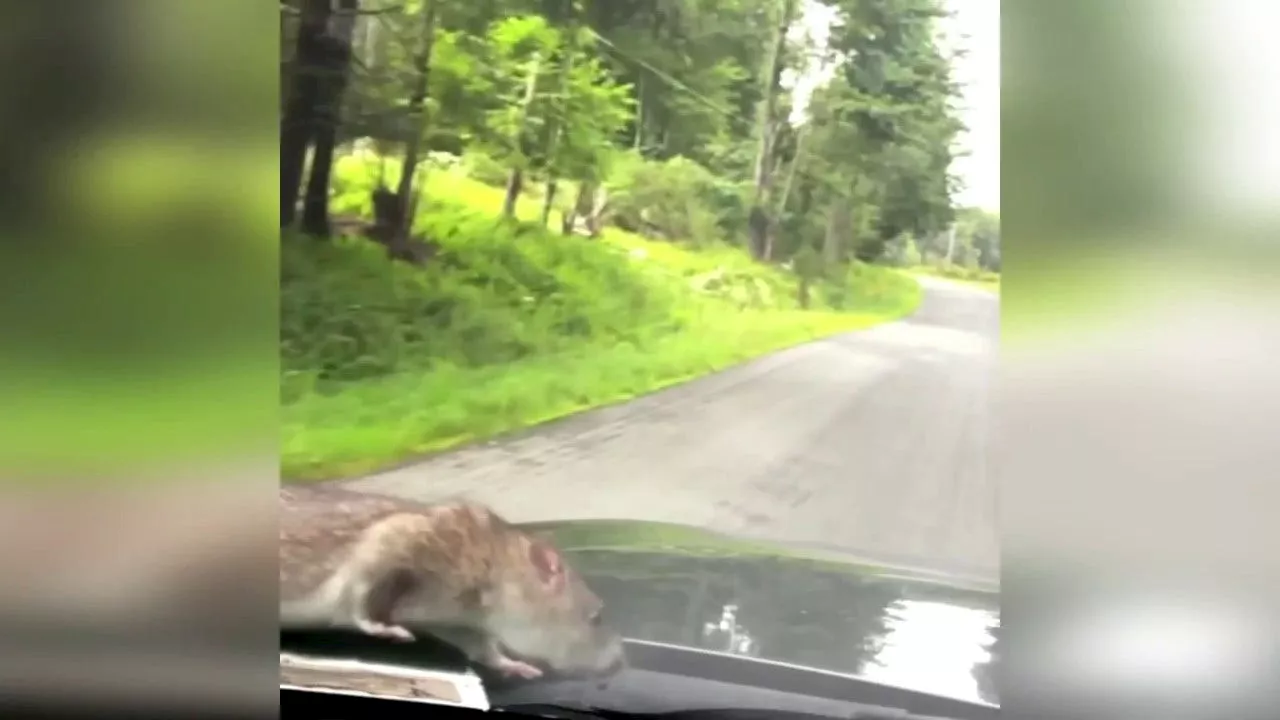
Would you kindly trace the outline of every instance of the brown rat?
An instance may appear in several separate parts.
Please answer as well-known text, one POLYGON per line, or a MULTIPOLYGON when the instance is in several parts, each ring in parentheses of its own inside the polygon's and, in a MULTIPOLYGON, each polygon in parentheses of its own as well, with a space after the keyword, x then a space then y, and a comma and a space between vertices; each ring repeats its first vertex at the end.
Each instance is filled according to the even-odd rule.
POLYGON ((342 490, 311 488, 281 488, 280 561, 281 623, 284 628, 343 627, 394 640, 411 641, 422 630, 458 647, 473 661, 509 676, 538 677, 542 671, 524 660, 540 662, 560 672, 597 674, 614 671, 624 662, 621 638, 601 622, 602 603, 550 542, 513 526, 484 505, 459 501, 428 504, 342 490))

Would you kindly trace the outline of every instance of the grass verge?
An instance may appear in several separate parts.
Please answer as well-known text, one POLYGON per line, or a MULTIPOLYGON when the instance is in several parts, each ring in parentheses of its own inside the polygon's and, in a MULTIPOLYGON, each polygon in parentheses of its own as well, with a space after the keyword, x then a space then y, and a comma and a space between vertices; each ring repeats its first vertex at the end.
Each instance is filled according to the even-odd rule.
POLYGON ((1001 288, 1001 279, 1000 274, 981 270, 969 270, 962 268, 941 269, 925 265, 908 269, 909 274, 934 276, 987 291, 999 295, 1001 288))
MULTIPOLYGON (((444 449, 653 392, 789 346, 903 317, 920 305, 921 288, 910 276, 885 268, 856 265, 814 287, 815 309, 798 309, 795 276, 782 269, 753 262, 742 251, 724 246, 700 249, 649 240, 611 229, 600 241, 561 236, 531 225, 494 220, 502 192, 451 172, 439 172, 429 182, 430 207, 417 222, 440 247, 440 253, 426 269, 388 263, 370 242, 351 239, 321 245, 303 238, 286 239, 282 260, 282 477, 287 481, 309 481, 358 475, 444 449)), ((359 204, 359 190, 338 203, 359 204)))

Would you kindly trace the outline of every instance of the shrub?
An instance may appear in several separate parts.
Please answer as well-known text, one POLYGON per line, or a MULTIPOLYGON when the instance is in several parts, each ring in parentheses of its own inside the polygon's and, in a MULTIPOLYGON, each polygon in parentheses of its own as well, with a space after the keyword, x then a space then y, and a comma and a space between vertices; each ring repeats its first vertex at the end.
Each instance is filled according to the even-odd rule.
POLYGON ((473 151, 465 154, 462 164, 468 177, 490 186, 501 187, 505 186, 509 177, 510 169, 484 153, 473 151))
POLYGON ((717 207, 734 203, 734 186, 718 181, 706 168, 687 158, 677 157, 664 162, 646 160, 635 153, 630 153, 618 159, 607 185, 609 189, 609 219, 622 229, 664 239, 711 243, 722 239, 724 235, 717 207))
POLYGON ((328 244, 293 236, 284 238, 281 261, 281 366, 298 390, 335 381, 345 382, 440 365, 474 367, 511 362, 535 354, 553 353, 592 342, 626 342, 656 327, 673 329, 673 299, 632 271, 626 258, 575 238, 549 233, 535 226, 504 221, 436 203, 417 223, 441 249, 426 268, 388 262, 382 247, 362 238, 339 238, 328 244))
POLYGON ((913 237, 906 237, 904 245, 902 249, 901 262, 902 266, 909 267, 913 267, 918 266, 921 262, 921 254, 913 237))

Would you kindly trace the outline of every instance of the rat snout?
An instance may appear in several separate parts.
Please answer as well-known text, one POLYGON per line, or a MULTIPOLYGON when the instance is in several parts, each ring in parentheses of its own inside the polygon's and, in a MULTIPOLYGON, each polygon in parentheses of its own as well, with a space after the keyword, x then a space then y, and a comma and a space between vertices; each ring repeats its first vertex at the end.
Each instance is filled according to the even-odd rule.
POLYGON ((597 690, 602 691, 607 689, 612 681, 617 677, 626 666, 625 660, 620 657, 617 661, 600 675, 595 682, 595 686, 597 690))
POLYGON ((598 679, 611 677, 627 666, 621 638, 617 636, 597 636, 588 641, 580 644, 573 652, 574 657, 558 667, 557 672, 566 677, 575 677, 581 679, 598 679))
POLYGON ((612 659, 608 661, 606 666, 601 671, 603 676, 611 677, 622 671, 626 666, 625 654, 619 651, 612 659))
POLYGON ((600 656, 598 666, 598 672, 605 677, 610 677, 616 674, 626 667, 626 662, 624 646, 620 636, 612 636, 600 656))

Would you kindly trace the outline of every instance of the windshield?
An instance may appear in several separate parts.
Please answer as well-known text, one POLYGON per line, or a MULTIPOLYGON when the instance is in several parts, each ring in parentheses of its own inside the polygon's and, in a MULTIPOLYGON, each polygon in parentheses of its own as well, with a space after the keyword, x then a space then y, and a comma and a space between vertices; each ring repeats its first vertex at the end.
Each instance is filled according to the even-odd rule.
POLYGON ((995 479, 989 474, 988 391, 999 317, 998 4, 934 0, 470 1, 281 2, 281 335, 282 469, 288 530, 282 530, 282 584, 313 583, 288 612, 323 615, 316 593, 356 593, 357 577, 369 587, 351 621, 367 634, 412 643, 422 625, 471 623, 458 635, 438 634, 477 664, 517 682, 562 669, 616 669, 614 636, 796 665, 945 696, 999 704, 992 680, 999 612, 995 479), (399 507, 371 497, 430 504, 411 520, 383 523, 399 507), (368 565, 340 565, 336 549, 351 541, 368 565), (417 560, 384 572, 386 548, 417 560), (353 493, 324 511, 324 489, 353 493), (449 590, 429 595, 424 572, 449 590))

